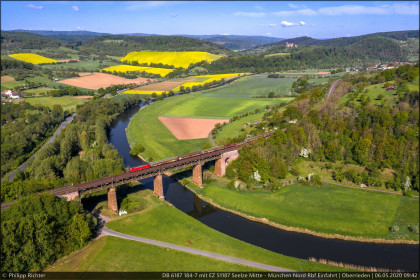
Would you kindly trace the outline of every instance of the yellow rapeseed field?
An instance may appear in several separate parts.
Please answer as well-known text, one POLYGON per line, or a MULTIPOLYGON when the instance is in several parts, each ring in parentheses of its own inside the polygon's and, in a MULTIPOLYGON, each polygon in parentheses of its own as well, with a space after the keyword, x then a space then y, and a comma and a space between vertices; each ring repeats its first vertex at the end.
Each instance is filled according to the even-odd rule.
POLYGON ((150 65, 150 63, 160 63, 168 65, 172 65, 178 68, 179 67, 187 68, 192 63, 196 63, 205 60, 211 62, 218 59, 222 57, 221 55, 217 55, 206 52, 161 52, 143 51, 138 52, 131 52, 126 55, 121 61, 127 61, 131 63, 132 61, 136 61, 140 64, 146 63, 150 65))
POLYGON ((13 54, 9 55, 9 56, 19 60, 34 64, 41 64, 56 63, 60 62, 60 61, 52 59, 35 54, 29 53, 21 53, 19 54, 13 54))
POLYGON ((130 71, 131 72, 144 72, 154 74, 158 74, 164 77, 173 71, 173 69, 160 68, 148 67, 137 66, 127 65, 115 65, 117 66, 113 66, 100 70, 114 72, 114 71, 118 72, 122 72, 125 73, 130 71))

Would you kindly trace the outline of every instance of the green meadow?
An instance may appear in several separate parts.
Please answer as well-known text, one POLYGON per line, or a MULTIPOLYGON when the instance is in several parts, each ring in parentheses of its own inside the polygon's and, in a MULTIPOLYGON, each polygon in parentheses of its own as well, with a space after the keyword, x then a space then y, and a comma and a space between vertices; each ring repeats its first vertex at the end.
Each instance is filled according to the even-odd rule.
POLYGON ((165 248, 110 236, 104 236, 95 241, 92 245, 83 250, 62 259, 47 268, 45 271, 50 272, 128 272, 175 271, 257 271, 256 268, 225 262, 205 257, 165 248))
POLYGON ((27 102, 31 104, 32 105, 39 105, 46 106, 52 109, 53 105, 60 105, 64 108, 62 110, 75 111, 77 105, 80 104, 87 102, 87 100, 85 99, 78 99, 71 96, 62 96, 60 97, 41 97, 25 98, 25 102, 27 102))
MULTIPOLYGON (((117 218, 107 223, 107 227, 122 233, 166 242, 189 247, 225 255, 290 269, 298 271, 306 271, 339 270, 342 268, 337 268, 286 256, 266 250, 228 236, 205 225, 165 202, 160 201, 155 197, 152 199, 148 199, 148 205, 142 211, 117 218)), ((133 193, 128 195, 128 199, 133 200, 129 197, 136 195, 133 193)))
POLYGON ((259 218, 265 218, 270 221, 282 225, 303 229, 308 229, 315 232, 326 234, 337 234, 359 238, 370 238, 420 240, 418 234, 409 231, 408 226, 419 226, 419 210, 418 199, 398 195, 341 187, 328 184, 319 187, 315 186, 295 185, 283 187, 275 192, 260 192, 238 191, 213 184, 206 184, 204 188, 191 187, 195 192, 210 198, 215 203, 226 208, 259 218), (393 234, 389 228, 395 225, 399 226, 400 230, 393 234))
POLYGON ((262 110, 267 106, 271 106, 282 103, 287 103, 294 98, 249 98, 215 97, 208 97, 204 92, 202 95, 195 98, 188 99, 167 111, 166 111, 161 115, 168 116, 175 116, 180 117, 185 116, 201 118, 201 117, 224 118, 228 118, 248 112, 252 112, 256 109, 260 109, 262 110))

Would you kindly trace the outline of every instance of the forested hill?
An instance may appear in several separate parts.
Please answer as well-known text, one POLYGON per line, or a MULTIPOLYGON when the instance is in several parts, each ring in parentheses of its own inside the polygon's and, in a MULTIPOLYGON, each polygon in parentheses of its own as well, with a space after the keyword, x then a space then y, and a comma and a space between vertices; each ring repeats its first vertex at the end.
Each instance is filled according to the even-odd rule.
MULTIPOLYGON (((282 71, 291 70, 340 68, 352 67, 365 68, 372 65, 384 63, 392 63, 396 61, 406 61, 409 56, 414 54, 402 47, 394 40, 386 38, 369 38, 346 47, 335 47, 313 46, 297 48, 291 53, 284 55, 244 55, 233 57, 224 57, 205 66, 210 73, 250 72, 257 73, 282 71)), ((418 46, 413 57, 418 58, 418 46)))
MULTIPOLYGON (((2 51, 7 50, 11 52, 23 52, 26 50, 50 48, 56 48, 63 46, 78 50, 82 53, 87 54, 95 54, 102 53, 107 55, 120 56, 125 56, 128 52, 145 50, 164 51, 204 51, 216 54, 230 54, 233 52, 225 47, 209 42, 197 39, 178 36, 138 36, 116 35, 109 35, 97 36, 86 41, 82 40, 61 40, 54 38, 26 32, 17 32, 1 31, 1 45, 2 51)), ((77 35, 78 34, 68 35, 59 33, 57 36, 95 36, 93 35, 83 34, 77 35)))
POLYGON ((102 51, 107 53, 108 55, 123 56, 132 51, 150 50, 159 51, 203 51, 215 54, 229 54, 233 52, 225 47, 209 42, 197 39, 178 36, 136 36, 114 35, 105 35, 93 39, 83 43, 79 50, 91 52, 95 50, 100 52, 102 51))
POLYGON ((399 31, 389 32, 375 33, 358 36, 346 37, 335 38, 323 40, 316 39, 309 37, 299 37, 285 40, 265 45, 264 47, 269 48, 281 45, 286 45, 286 42, 291 43, 297 44, 303 46, 328 46, 345 47, 363 40, 371 38, 377 38, 379 37, 392 39, 402 41, 406 41, 410 38, 419 38, 419 30, 411 30, 409 31, 399 31))
POLYGON ((107 35, 110 33, 102 33, 87 31, 55 31, 33 30, 15 30, 16 32, 20 32, 36 34, 49 37, 63 41, 85 41, 89 40, 98 36, 107 35))
POLYGON ((180 35, 187 37, 196 38, 214 43, 220 45, 222 45, 232 50, 243 50, 252 48, 258 46, 269 44, 274 42, 278 42, 284 40, 283 38, 278 38, 263 36, 252 36, 230 35, 180 35))
POLYGON ((66 43, 56 39, 48 37, 30 33, 22 32, 15 32, 1 31, 1 50, 9 50, 13 51, 23 49, 40 49, 48 47, 58 48, 59 47, 66 44, 66 43))

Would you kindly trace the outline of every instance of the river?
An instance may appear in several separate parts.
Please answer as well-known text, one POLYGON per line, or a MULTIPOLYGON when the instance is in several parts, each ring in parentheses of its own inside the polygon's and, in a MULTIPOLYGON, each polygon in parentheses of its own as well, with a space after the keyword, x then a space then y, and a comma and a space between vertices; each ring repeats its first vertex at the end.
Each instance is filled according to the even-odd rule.
MULTIPOLYGON (((201 200, 192 192, 170 177, 163 176, 165 199, 182 211, 210 227, 223 233, 243 241, 284 255, 305 259, 312 257, 361 266, 410 271, 419 271, 419 246, 404 244, 384 244, 349 241, 317 237, 312 235, 286 231, 260 223, 251 221, 226 211, 218 209, 201 200)), ((135 107, 126 111, 114 121, 109 134, 110 141, 122 156, 126 167, 133 167, 145 163, 129 154, 130 149, 125 132, 130 120, 138 111, 140 107, 135 107)), ((140 181, 149 188, 153 190, 153 178, 149 178, 140 181)))

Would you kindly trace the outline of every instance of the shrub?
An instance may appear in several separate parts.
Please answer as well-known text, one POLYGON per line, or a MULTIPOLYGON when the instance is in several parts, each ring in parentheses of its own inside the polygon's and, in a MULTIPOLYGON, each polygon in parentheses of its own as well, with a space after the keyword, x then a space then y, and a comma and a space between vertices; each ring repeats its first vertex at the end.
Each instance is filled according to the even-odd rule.
POLYGON ((390 230, 391 232, 395 232, 399 231, 399 227, 396 225, 395 225, 391 227, 390 230))
POLYGON ((186 186, 189 182, 190 181, 186 178, 185 178, 181 180, 181 184, 184 186, 186 186))
POLYGON ((418 226, 409 226, 408 228, 411 232, 415 233, 419 233, 419 231, 418 226))
POLYGON ((145 149, 144 148, 141 144, 139 144, 133 148, 130 152, 131 155, 137 155, 143 152, 144 152, 145 149))

